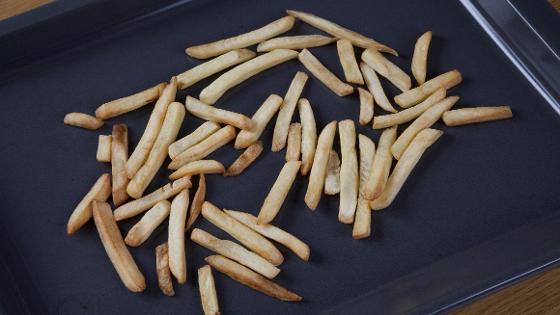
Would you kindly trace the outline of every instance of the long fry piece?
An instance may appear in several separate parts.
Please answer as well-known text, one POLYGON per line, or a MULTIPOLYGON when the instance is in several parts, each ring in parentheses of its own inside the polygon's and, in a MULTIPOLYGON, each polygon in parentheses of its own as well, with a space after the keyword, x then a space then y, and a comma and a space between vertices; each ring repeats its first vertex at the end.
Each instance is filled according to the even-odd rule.
POLYGON ((166 85, 164 82, 157 85, 132 95, 105 103, 98 107, 95 112, 95 116, 100 119, 105 120, 134 110, 144 106, 156 100, 160 95, 166 85))
POLYGON ((95 183, 73 211, 67 223, 67 234, 70 235, 79 229, 92 218, 92 202, 96 200, 105 202, 111 194, 111 178, 109 174, 105 173, 100 176, 95 183))
POLYGON ((363 62, 361 62, 360 67, 365 81, 367 85, 368 89, 373 96, 377 105, 386 111, 393 113, 397 112, 395 108, 391 104, 386 95, 382 87, 378 77, 374 70, 370 66, 363 62))
POLYGON ((397 132, 397 128, 396 126, 389 128, 384 130, 379 140, 377 149, 366 184, 365 191, 365 198, 369 200, 373 200, 379 196, 383 191, 387 181, 392 163, 393 158, 391 152, 391 148, 396 138, 397 132))
POLYGON ((309 182, 305 198, 306 205, 312 210, 316 209, 320 201, 325 181, 329 156, 333 143, 336 131, 336 121, 332 121, 322 130, 319 136, 317 147, 309 178, 309 182))
POLYGON ((327 45, 336 41, 336 38, 326 36, 322 35, 300 35, 296 36, 289 36, 272 38, 268 40, 261 42, 257 47, 257 52, 267 52, 276 49, 287 49, 300 50, 300 49, 316 47, 327 45))
POLYGON ((369 48, 363 52, 361 57, 363 61, 371 67, 378 73, 390 81, 394 85, 402 91, 408 91, 411 87, 411 80, 409 76, 401 69, 382 55, 380 52, 372 48, 369 48))
POLYGON ((442 119, 447 126, 456 126, 490 121, 508 119, 512 117, 512 112, 510 106, 488 106, 484 107, 464 108, 448 111, 443 114, 442 119))
POLYGON ((169 216, 168 238, 169 254, 169 265, 172 273, 180 284, 185 283, 187 279, 185 244, 185 224, 187 217, 187 211, 189 203, 189 197, 188 190, 186 189, 180 192, 173 200, 171 204, 171 208, 169 216))
POLYGON ((201 298, 201 302, 203 309, 204 315, 220 315, 220 313, 217 296, 216 289, 211 267, 208 264, 198 269, 198 279, 199 291, 201 298))
POLYGON ((259 138, 269 122, 279 109, 282 104, 283 100, 280 96, 271 93, 251 118, 254 123, 254 127, 251 131, 245 130, 241 130, 238 134, 234 146, 237 150, 238 149, 246 148, 252 144, 258 141, 258 137, 259 138))
POLYGON ((128 157, 128 127, 124 124, 118 124, 113 126, 112 134, 111 151, 112 186, 112 191, 113 203, 117 206, 121 205, 128 199, 129 195, 126 189, 129 182, 126 170, 126 165, 128 157))
POLYGON ((284 98, 283 103, 278 113, 277 119, 273 134, 272 145, 272 151, 275 152, 279 151, 285 147, 288 134, 288 129, 299 98, 304 87, 308 79, 308 75, 304 72, 297 72, 292 81, 284 98))
POLYGON ((358 196, 359 180, 358 160, 356 150, 356 134, 354 122, 348 119, 339 122, 338 125, 340 138, 341 152, 340 190, 340 201, 338 219, 341 222, 347 224, 351 224, 354 220, 358 196))
POLYGON ((194 196, 191 204, 191 208, 189 214, 185 229, 187 232, 191 228, 196 221, 200 214, 202 209, 202 204, 204 203, 206 195, 206 180, 204 174, 200 174, 199 179, 197 190, 194 196))
POLYGON ((224 173, 225 169, 223 165, 219 162, 215 160, 199 160, 197 161, 189 162, 174 172, 169 176, 169 179, 174 180, 185 176, 189 176, 203 174, 219 174, 224 173))
POLYGON ((301 172, 302 176, 306 176, 311 169, 315 153, 317 141, 317 135, 316 124, 313 112, 311 105, 307 99, 301 98, 298 102, 298 107, 301 124, 302 128, 301 145, 301 161, 302 159, 301 172))
POLYGON ((176 141, 169 146, 168 152, 171 159, 175 159, 179 154, 191 147, 199 143, 210 136, 215 132, 220 129, 220 125, 212 121, 206 121, 191 133, 188 135, 176 141))
POLYGON ((295 122, 290 124, 288 135, 287 147, 285 157, 286 161, 299 161, 301 152, 301 134, 302 128, 300 123, 295 122))
POLYGON ((420 86, 425 82, 427 70, 427 62, 429 46, 432 38, 432 32, 428 31, 421 35, 416 42, 412 59, 411 68, 412 74, 420 86))
POLYGON ((363 85, 364 83, 360 70, 357 63, 354 50, 352 44, 349 40, 343 39, 339 39, 337 42, 337 50, 338 54, 345 77, 345 80, 350 83, 358 84, 363 85))
POLYGON ((324 193, 327 195, 336 195, 340 193, 340 159, 338 154, 335 150, 331 150, 329 156, 327 167, 327 173, 325 178, 324 193))
POLYGON ((206 104, 191 96, 187 96, 185 104, 187 110, 193 115, 202 119, 207 120, 213 121, 217 123, 221 123, 229 125, 245 130, 251 130, 254 126, 253 121, 245 115, 230 111, 214 107, 206 104))
POLYGON ((358 138, 359 140, 360 161, 359 172, 360 177, 359 184, 359 192, 355 217, 352 233, 352 237, 355 239, 362 239, 370 236, 371 232, 371 228, 372 214, 369 205, 369 201, 365 197, 365 189, 368 177, 370 174, 371 167, 375 154, 375 145, 371 139, 365 135, 359 134, 358 138))
POLYGON ((169 216, 170 208, 171 204, 166 200, 162 200, 149 210, 144 215, 141 220, 132 227, 127 234, 125 238, 125 242, 128 246, 135 247, 139 246, 146 241, 156 228, 169 216))
POLYGON ((358 88, 359 95, 360 105, 359 121, 360 125, 365 125, 369 124, 372 120, 374 116, 374 99, 371 93, 366 90, 362 88, 358 88))
POLYGON ((320 62, 315 56, 310 53, 307 49, 304 49, 299 53, 298 58, 299 60, 305 67, 310 72, 320 81, 332 91, 339 96, 345 96, 353 93, 354 88, 350 85, 343 82, 320 62))
POLYGON ((76 112, 72 112, 65 115, 64 120, 64 124, 91 130, 96 130, 103 126, 104 122, 100 119, 96 117, 83 113, 76 112))
POLYGON ((258 216, 258 224, 266 224, 271 222, 276 216, 281 208, 288 193, 299 171, 301 165, 301 161, 287 161, 284 165, 275 182, 264 201, 258 216))
POLYGON ((164 243, 157 246, 155 251, 156 253, 156 267, 157 271, 158 285, 161 291, 167 296, 174 296, 175 294, 172 281, 171 273, 169 268, 168 243, 164 243))
POLYGON ((111 162, 112 139, 112 135, 99 135, 98 140, 98 145, 96 155, 96 160, 100 162, 111 162))
POLYGON ((452 70, 442 74, 429 80, 417 87, 404 92, 394 97, 394 99, 397 104, 404 108, 408 108, 421 102, 440 88, 444 88, 448 90, 462 82, 462 74, 457 70, 452 70))

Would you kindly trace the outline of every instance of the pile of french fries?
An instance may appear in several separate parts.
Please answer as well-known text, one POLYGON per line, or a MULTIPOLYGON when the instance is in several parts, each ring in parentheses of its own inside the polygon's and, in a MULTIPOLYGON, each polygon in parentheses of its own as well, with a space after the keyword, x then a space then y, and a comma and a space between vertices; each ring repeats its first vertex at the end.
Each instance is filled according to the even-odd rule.
POLYGON ((187 282, 186 244, 189 233, 191 241, 215 253, 205 259, 208 264, 198 269, 198 281, 204 314, 220 314, 212 270, 216 270, 245 285, 272 297, 285 301, 299 301, 303 298, 272 281, 280 272, 283 255, 272 241, 282 244, 304 261, 309 261, 310 247, 295 236, 272 224, 298 175, 310 177, 304 200, 309 209, 316 210, 323 194, 339 196, 338 221, 353 225, 352 236, 357 240, 371 235, 372 211, 388 208, 425 151, 443 135, 442 131, 430 128, 441 118, 448 127, 513 117, 509 106, 475 107, 452 110, 460 97, 447 95, 449 90, 462 81, 461 72, 454 70, 427 79, 428 54, 432 33, 427 31, 417 39, 410 68, 414 80, 382 53, 399 54, 392 48, 313 14, 288 10, 288 15, 258 29, 237 36, 187 48, 186 53, 191 57, 201 59, 213 58, 171 78, 168 83, 161 83, 133 95, 105 103, 97 108, 94 116, 82 113, 68 113, 63 120, 66 124, 93 130, 100 128, 107 119, 116 117, 154 102, 154 107, 142 136, 132 153, 128 152, 128 130, 125 124, 114 124, 111 135, 99 135, 97 161, 111 163, 112 174, 102 174, 72 213, 67 225, 67 234, 73 234, 93 218, 103 245, 121 280, 130 291, 139 292, 146 288, 145 279, 127 248, 142 245, 160 225, 168 219, 168 240, 154 249, 159 288, 165 295, 174 296, 173 278, 180 284, 187 282), (276 152, 286 148, 285 163, 256 216, 246 212, 218 208, 206 197, 206 175, 238 176, 261 155, 264 149, 259 137, 276 114, 271 151, 276 152), (283 98, 272 93, 256 111, 252 117, 214 106, 229 89, 267 69, 296 58, 308 72, 297 71, 283 98), (319 131, 311 102, 302 96, 309 73, 337 95, 343 97, 353 94, 357 85, 360 107, 359 124, 383 130, 377 144, 364 134, 357 134, 354 120, 330 121, 319 131), (309 49, 335 43, 345 78, 337 78, 309 49), (244 152, 227 169, 221 162, 206 158, 219 148, 231 142, 244 152), (177 92, 221 71, 219 76, 200 92, 199 97, 187 96, 184 104, 175 101, 177 92), (150 193, 144 192, 168 157, 172 160, 167 166, 171 171, 168 184, 150 193), (330 35, 277 36, 291 29, 297 19, 330 35), (200 215, 239 242, 218 238, 194 225, 200 215), (207 121, 191 133, 179 139, 179 131, 187 113, 207 121), (116 223, 140 215, 140 219, 123 238, 116 223), (402 92, 390 101, 382 87, 380 78, 386 79, 402 92), (189 194, 194 176, 198 176, 197 189, 191 201, 189 194), (332 147, 338 130, 340 141, 340 154, 332 147), (375 105, 387 113, 374 116, 375 105), (360 62, 356 58, 355 49, 363 49, 360 62), (396 126, 411 123, 399 134, 396 126), (299 113, 299 122, 292 121, 296 108, 299 113), (113 211, 108 201, 110 196, 115 207, 113 211), (259 54, 247 48, 254 45, 259 54))

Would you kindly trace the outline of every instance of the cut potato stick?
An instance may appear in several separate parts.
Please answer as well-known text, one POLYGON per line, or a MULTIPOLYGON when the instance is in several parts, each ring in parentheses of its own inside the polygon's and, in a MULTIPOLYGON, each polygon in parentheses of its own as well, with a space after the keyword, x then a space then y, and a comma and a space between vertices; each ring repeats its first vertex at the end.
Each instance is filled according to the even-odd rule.
POLYGON ((388 180, 383 193, 376 199, 370 202, 370 207, 374 210, 380 210, 388 207, 395 198, 413 169, 427 148, 431 146, 443 133, 443 131, 427 128, 418 133, 395 166, 391 175, 388 180))
POLYGON ((74 112, 65 115, 64 120, 64 124, 91 130, 95 130, 100 128, 104 123, 101 119, 95 117, 84 113, 74 112))
POLYGON ((301 98, 298 102, 299 115, 302 127, 301 146, 302 164, 301 169, 301 173, 303 176, 307 175, 310 170, 311 169, 315 153, 317 141, 317 137, 316 124, 313 112, 311 105, 307 99, 301 98))
POLYGON ((364 89, 359 87, 358 90, 359 94, 360 106, 359 121, 360 125, 364 125, 368 124, 372 121, 374 114, 374 101, 373 97, 371 93, 364 89))
POLYGON ((343 38, 351 41, 353 45, 363 48, 373 47, 380 51, 386 52, 398 56, 398 53, 393 49, 361 34, 345 28, 335 23, 315 15, 301 11, 287 10, 287 14, 295 17, 298 19, 338 38, 343 38))
POLYGON ((512 112, 510 106, 486 106, 484 107, 464 108, 448 111, 443 114, 442 119, 447 126, 456 126, 491 121, 512 118, 512 112))
POLYGON ((186 224, 185 231, 188 231, 193 225, 195 223, 201 212, 202 206, 205 200, 206 194, 206 182, 204 174, 200 174, 199 177, 198 187, 191 204, 191 207, 187 222, 186 224))
POLYGON ((288 194, 299 171, 301 165, 301 161, 289 161, 285 163, 272 187, 264 201, 258 216, 258 224, 266 224, 271 222, 276 216, 281 208, 284 201, 288 194))
POLYGON ((238 134, 234 146, 237 150, 238 149, 246 148, 257 141, 266 127, 269 122, 279 109, 282 104, 283 100, 279 95, 271 94, 264 102, 254 114, 252 120, 255 126, 251 131, 245 130, 241 130, 238 134))
POLYGON ((305 197, 305 203, 311 210, 315 210, 317 207, 321 198, 325 182, 325 178, 327 173, 327 166, 334 139, 336 132, 336 121, 332 121, 320 132, 311 172, 309 178, 309 182, 305 197))
POLYGON ((301 152, 301 134, 302 128, 300 123, 294 122, 296 123, 291 123, 289 127, 287 148, 285 157, 286 161, 299 161, 301 152))
POLYGON ((411 68, 412 74, 420 86, 425 82, 427 70, 427 64, 428 52, 430 44, 432 37, 432 32, 428 31, 421 35, 416 42, 412 59, 411 68))
POLYGON ((168 179, 174 180, 186 176, 196 175, 203 174, 220 174, 225 172, 224 166, 219 162, 215 160, 200 160, 196 161, 190 162, 181 167, 170 175, 168 179))
POLYGON ((249 268, 270 279, 274 278, 281 271, 279 269, 260 256, 248 250, 234 242, 227 240, 222 240, 203 230, 196 228, 191 232, 191 240, 196 243, 218 254, 222 255, 239 263, 249 268))
POLYGON ((411 80, 409 76, 401 69, 382 55, 380 52, 372 48, 369 48, 363 52, 361 57, 363 61, 371 67, 378 73, 390 81, 394 85, 402 91, 408 91, 411 87, 411 80))
POLYGON ((128 127, 124 124, 118 124, 113 126, 112 134, 111 151, 112 186, 112 197, 114 205, 118 206, 122 204, 127 200, 129 196, 126 189, 129 181, 126 171, 126 165, 128 157, 128 127))
POLYGON ((316 47, 327 45, 336 41, 336 38, 326 36, 322 35, 299 35, 297 36, 289 36, 272 38, 268 40, 262 42, 258 44, 257 48, 257 52, 267 52, 276 49, 287 49, 300 50, 300 49, 316 47))
POLYGON ((125 238, 125 243, 129 246, 134 247, 138 247, 148 239, 153 232, 169 215, 171 203, 166 200, 162 200, 149 210, 144 215, 141 220, 132 227, 127 234, 125 238))
POLYGON ((167 296, 174 296, 175 294, 172 281, 171 274, 169 267, 168 247, 168 243, 164 243, 157 246, 155 251, 156 253, 156 266, 158 282, 158 285, 161 291, 167 296))
POLYGON ((183 284, 187 281, 185 243, 185 224, 187 217, 187 211, 189 203, 189 199, 188 188, 178 193, 173 200, 171 204, 171 208, 169 216, 168 238, 169 254, 169 264, 171 272, 175 277, 179 283, 183 284))
POLYGON ((111 194, 111 178, 109 174, 106 173, 101 175, 73 211, 67 223, 67 234, 70 235, 82 227, 87 222, 92 218, 92 203, 94 200, 101 201, 106 201, 111 194))
POLYGON ((370 66, 363 62, 361 62, 360 67, 365 81, 367 85, 368 89, 373 96, 376 104, 387 112, 396 113, 396 109, 392 106, 385 93, 377 75, 373 69, 370 66))
POLYGON ((236 49, 238 50, 233 50, 226 53, 213 59, 198 65, 178 75, 177 76, 177 80, 178 88, 182 90, 187 88, 206 78, 226 69, 244 62, 255 57, 256 53, 248 49, 236 49))
POLYGON ((249 146, 235 161, 231 164, 223 175, 226 176, 236 176, 240 174, 249 166, 259 157, 263 150, 263 146, 261 141, 257 141, 249 146))
POLYGON ((355 217, 352 233, 353 239, 362 239, 370 236, 371 232, 371 219, 372 214, 369 205, 369 201, 365 197, 365 189, 368 177, 370 174, 371 167, 375 154, 375 143, 368 137, 359 133, 358 137, 360 156, 359 174, 360 178, 359 183, 359 192, 355 217))
POLYGON ((200 59, 204 59, 220 55, 232 50, 243 48, 254 45, 288 31, 293 27, 295 20, 292 16, 286 16, 272 22, 258 29, 236 36, 206 44, 188 47, 185 51, 189 56, 200 59))
POLYGON ((397 133, 397 128, 396 126, 389 128, 384 130, 379 139, 378 146, 366 184, 365 191, 365 198, 368 200, 373 200, 381 194, 388 178, 393 158, 391 152, 391 147, 395 141, 397 133))
POLYGON ((112 139, 112 135, 99 135, 98 140, 98 145, 97 149, 96 156, 97 161, 102 162, 111 162, 112 139))
POLYGON ((273 134, 272 145, 272 151, 275 152, 279 151, 285 147, 288 134, 288 129, 299 98, 304 87, 308 79, 308 75, 304 72, 297 72, 292 81, 284 98, 283 103, 278 113, 277 119, 273 134))
POLYGON ((187 96, 185 104, 186 108, 190 113, 199 118, 229 125, 245 130, 251 130, 254 126, 253 121, 245 115, 230 111, 214 107, 206 104, 191 96, 187 96))
POLYGON ((354 90, 352 86, 343 82, 337 77, 329 70, 313 55, 307 49, 303 49, 298 56, 299 61, 320 81, 332 91, 339 96, 345 96, 351 94, 354 90))
POLYGON ((340 139, 341 153, 340 187, 340 199, 338 220, 343 223, 348 224, 353 223, 357 204, 359 179, 358 160, 356 150, 356 135, 355 126, 353 120, 348 119, 339 122, 338 125, 340 139))
POLYGON ((210 202, 206 201, 203 205, 202 210, 202 214, 204 218, 236 239, 248 248, 276 266, 280 265, 284 259, 279 250, 269 241, 262 236, 231 217, 216 207, 210 202))
POLYGON ((141 292, 146 288, 145 279, 135 262, 124 242, 121 234, 114 218, 110 207, 108 203, 100 201, 93 201, 93 216, 96 227, 102 243, 109 258, 124 285, 132 292, 141 292))
POLYGON ((363 85, 364 83, 360 70, 357 63, 354 50, 352 44, 349 40, 345 39, 339 39, 337 42, 337 50, 338 54, 345 77, 345 80, 350 83, 358 84, 363 85))
POLYGON ((184 151, 193 146, 199 143, 211 135, 215 132, 220 129, 220 125, 215 122, 211 121, 206 121, 190 134, 176 141, 169 146, 168 152, 171 159, 175 159, 175 157, 184 151))
POLYGON ((431 126, 440 119, 444 112, 449 111, 460 98, 456 96, 450 96, 435 104, 425 111, 406 128, 397 139, 391 148, 391 152, 396 159, 399 160, 407 147, 420 131, 431 126))
POLYGON ((327 172, 325 180, 324 191, 325 195, 336 195, 340 193, 340 160, 339 156, 337 152, 331 149, 327 166, 327 172))
POLYGON ((394 99, 397 104, 404 108, 408 108, 421 102, 440 88, 444 88, 448 90, 462 82, 462 77, 461 73, 457 70, 453 70, 438 76, 427 81, 423 84, 415 88, 411 89, 396 96, 394 99))
POLYGON ((95 116, 100 119, 105 120, 140 108, 158 99, 166 84, 164 82, 157 85, 132 95, 105 103, 98 107, 95 112, 95 116))
POLYGON ((199 291, 204 314, 207 315, 220 315, 220 313, 217 296, 216 289, 211 267, 208 264, 198 269, 198 279, 199 291))
POLYGON ((277 49, 270 52, 260 55, 237 66, 226 72, 219 77, 208 86, 202 90, 199 96, 201 101, 208 104, 213 104, 228 90, 255 75, 265 70, 297 57, 297 51, 286 49, 277 49))

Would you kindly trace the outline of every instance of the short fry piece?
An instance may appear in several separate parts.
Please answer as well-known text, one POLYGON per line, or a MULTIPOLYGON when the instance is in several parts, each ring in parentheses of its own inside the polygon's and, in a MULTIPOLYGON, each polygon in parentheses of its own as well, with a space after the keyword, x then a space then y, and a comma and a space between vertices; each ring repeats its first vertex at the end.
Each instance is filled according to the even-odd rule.
POLYGON ((263 150, 263 146, 261 141, 257 141, 249 146, 235 161, 231 164, 223 175, 226 176, 236 176, 240 174, 258 158, 261 154, 263 150))
POLYGON ((201 302, 203 309, 204 315, 220 315, 216 289, 211 267, 208 264, 198 269, 198 279, 199 291, 201 298, 201 302))
POLYGON ((315 210, 318 205, 321 198, 327 172, 327 166, 329 157, 333 144, 336 131, 336 121, 332 121, 322 130, 319 136, 318 142, 311 171, 309 178, 309 182, 305 198, 305 203, 311 210, 315 210))
POLYGON ((219 174, 224 173, 225 169, 223 165, 219 162, 215 160, 199 160, 197 161, 189 162, 174 172, 169 176, 169 179, 174 180, 185 176, 189 176, 203 174, 219 174))
POLYGON ((365 198, 368 200, 373 200, 381 194, 385 187, 386 182, 388 178, 393 158, 390 150, 396 138, 397 132, 397 128, 396 126, 388 128, 384 130, 379 140, 377 150, 375 154, 367 181, 365 185, 365 198))
POLYGON ((302 128, 300 123, 295 122, 290 124, 288 135, 288 143, 285 157, 286 161, 300 161, 301 145, 301 134, 302 128))
POLYGON ((95 116, 100 119, 105 120, 140 108, 156 100, 160 95, 166 85, 164 82, 132 95, 105 103, 98 107, 95 112, 95 116))
POLYGON ((298 103, 299 114, 302 128, 301 147, 302 162, 301 171, 302 176, 306 176, 311 169, 315 153, 317 141, 317 137, 316 124, 313 112, 311 105, 307 99, 301 98, 298 103))
POLYGON ((97 149, 96 156, 97 161, 102 162, 111 162, 112 139, 112 135, 99 135, 98 140, 98 145, 97 149))
POLYGON ((281 208, 288 193, 299 171, 301 165, 301 161, 289 161, 284 164, 276 180, 264 201, 258 216, 258 224, 266 224, 271 222, 275 217, 281 208))
POLYGON ((327 174, 325 179, 324 192, 327 195, 336 195, 340 193, 340 159, 338 154, 335 150, 331 150, 329 156, 327 167, 327 174))
POLYGON ((169 215, 171 203, 166 200, 162 200, 149 210, 144 215, 140 221, 139 221, 130 229, 125 238, 125 242, 128 246, 135 247, 139 246, 147 240, 153 232, 169 215))
POLYGON ((254 127, 251 131, 245 130, 241 130, 238 134, 234 146, 237 150, 238 149, 246 148, 257 141, 266 127, 269 122, 279 109, 282 104, 283 100, 279 95, 271 94, 264 102, 254 114, 252 120, 254 123, 254 127))
POLYGON ((374 100, 372 94, 366 90, 362 88, 358 88, 360 103, 360 108, 359 121, 360 125, 365 125, 369 124, 372 120, 374 115, 374 100))
POLYGON ((339 221, 346 224, 350 224, 354 221, 354 217, 356 209, 358 194, 359 177, 358 162, 356 150, 356 134, 354 122, 348 119, 339 122, 338 125, 340 138, 341 152, 340 188, 340 198, 339 213, 338 217, 339 221))
POLYGON ((186 264, 185 241, 185 224, 187 217, 187 211, 189 203, 189 197, 188 190, 184 189, 172 200, 169 218, 168 236, 169 256, 169 262, 170 270, 180 284, 185 283, 187 279, 186 264))
POLYGON ((168 152, 171 159, 175 159, 175 157, 184 151, 193 146, 199 143, 211 135, 215 132, 220 129, 220 125, 218 123, 211 121, 206 121, 190 134, 176 141, 169 146, 168 152))
POLYGON ((109 174, 105 173, 100 176, 95 183, 73 211, 67 223, 67 234, 70 235, 82 227, 85 223, 91 219, 92 215, 92 202, 96 200, 105 202, 111 194, 111 179, 109 174))
POLYGON ((444 88, 448 90, 462 82, 462 78, 461 73, 457 70, 452 70, 429 80, 417 87, 404 92, 394 97, 394 99, 397 104, 404 108, 408 108, 421 102, 440 88, 444 88))
POLYGON ((402 91, 408 91, 411 87, 411 80, 409 76, 401 69, 382 55, 380 52, 372 48, 369 48, 363 52, 361 57, 363 61, 371 67, 378 73, 390 81, 394 85, 402 91))
POLYGON ((167 296, 174 296, 175 294, 174 290, 170 271, 169 266, 168 247, 168 243, 164 243, 157 246, 155 251, 156 253, 156 267, 157 271, 158 285, 161 291, 167 296))
POLYGON ((357 63, 354 51, 352 44, 349 40, 345 39, 339 39, 337 42, 337 50, 338 54, 345 77, 346 81, 351 83, 363 85, 364 83, 360 70, 357 63))
POLYGON ((365 135, 359 134, 358 138, 359 140, 360 160, 359 173, 360 175, 359 192, 355 217, 352 234, 354 239, 362 239, 370 236, 371 232, 371 219, 372 214, 369 205, 369 201, 365 197, 365 187, 368 177, 370 174, 371 165, 373 161, 375 153, 375 145, 371 139, 365 135))
POLYGON ((230 111, 214 107, 206 104, 191 96, 187 96, 185 104, 186 108, 190 113, 199 118, 229 125, 245 130, 251 130, 254 126, 253 121, 245 115, 230 111))
POLYGON ((268 40, 261 42, 257 47, 257 52, 267 52, 276 49, 288 49, 299 50, 305 48, 309 48, 322 46, 327 45, 336 41, 336 38, 326 36, 322 35, 299 35, 297 36, 289 36, 272 38, 268 40))
POLYGON ((203 202, 204 204, 206 193, 206 182, 204 174, 200 174, 199 177, 198 187, 191 204, 191 208, 189 214, 185 229, 187 232, 191 228, 196 221, 201 212, 203 202))
POLYGON ((456 126, 490 121, 506 119, 512 118, 512 112, 509 106, 488 106, 484 107, 462 108, 445 112, 442 117, 444 123, 448 126, 456 126))
POLYGON ((425 82, 427 70, 427 62, 429 46, 432 38, 432 32, 428 31, 421 35, 416 42, 412 59, 411 68, 412 74, 420 86, 425 82))
POLYGON ((299 61, 320 81, 332 91, 339 96, 345 96, 353 93, 354 88, 350 85, 343 82, 335 75, 329 70, 313 55, 307 49, 303 49, 298 56, 299 61))
POLYGON ((126 171, 126 165, 128 157, 128 127, 124 124, 118 124, 113 126, 112 134, 111 155, 112 181, 112 188, 113 202, 116 207, 122 204, 127 200, 129 196, 126 189, 129 181, 126 171))
POLYGON ((365 81, 367 85, 368 89, 373 96, 376 104, 387 112, 396 113, 396 109, 392 106, 385 93, 377 75, 373 69, 370 66, 363 62, 361 62, 360 67, 365 81))
POLYGON ((104 123, 101 119, 95 117, 84 113, 74 112, 65 115, 64 120, 64 124, 91 130, 95 130, 100 128, 104 123))
POLYGON ((285 147, 288 134, 288 129, 299 98, 304 87, 308 79, 308 75, 304 72, 297 72, 292 81, 284 98, 283 103, 278 113, 277 119, 273 134, 272 145, 272 151, 275 152, 279 151, 285 147))

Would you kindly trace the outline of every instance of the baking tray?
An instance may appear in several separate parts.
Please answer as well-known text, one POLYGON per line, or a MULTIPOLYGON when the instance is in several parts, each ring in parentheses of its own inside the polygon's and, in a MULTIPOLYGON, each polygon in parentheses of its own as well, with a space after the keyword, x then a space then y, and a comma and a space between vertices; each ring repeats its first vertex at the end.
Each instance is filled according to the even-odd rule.
MULTIPOLYGON (((91 223, 71 237, 64 235, 68 215, 101 172, 109 172, 109 166, 94 161, 98 133, 110 134, 111 124, 125 122, 129 125, 131 143, 137 143, 150 113, 149 106, 110 121, 97 133, 62 125, 63 114, 72 111, 92 112, 99 104, 155 84, 199 63, 183 54, 186 46, 245 32, 282 16, 287 8, 313 12, 371 36, 399 50, 404 59, 391 58, 404 69, 408 69, 414 41, 421 32, 430 28, 435 34, 429 58, 429 77, 457 67, 464 74, 464 82, 451 92, 461 96, 460 106, 480 104, 509 104, 514 110, 514 120, 453 128, 438 125, 446 134, 427 151, 391 207, 373 215, 373 237, 358 241, 352 240, 350 227, 337 222, 338 198, 324 197, 316 212, 310 212, 303 203, 307 178, 298 178, 275 223, 305 240, 313 250, 308 264, 283 249, 286 259, 277 281, 305 297, 303 303, 283 303, 246 288, 216 273, 219 301, 224 314, 293 314, 316 313, 349 314, 418 314, 443 312, 494 289, 557 263, 560 258, 559 130, 560 120, 556 111, 558 80, 546 80, 546 75, 558 70, 557 60, 547 58, 545 45, 538 42, 531 47, 538 57, 528 58, 522 54, 523 42, 511 35, 506 23, 496 17, 490 2, 506 6, 510 1, 266 1, 166 1, 85 1, 69 10, 64 4, 73 1, 58 1, 9 22, 11 29, 0 37, 0 100, 2 111, 0 198, 1 202, 0 312, 15 314, 167 314, 201 313, 195 271, 209 251, 188 243, 188 284, 176 287, 175 298, 163 297, 156 285, 154 247, 166 239, 166 228, 160 228, 144 246, 131 250, 149 285, 143 294, 132 294, 124 288, 109 262, 91 223), (39 13, 49 11, 48 19, 39 13)), ((208 177, 208 198, 218 206, 256 212, 283 164, 283 153, 270 153, 271 125, 262 136, 266 150, 261 158, 239 178, 208 177)), ((284 94, 294 73, 303 68, 294 60, 262 73, 228 92, 217 105, 250 115, 270 93, 284 94)), ((358 118, 358 97, 338 98, 313 78, 302 94, 313 103, 320 128, 332 119, 358 118)), ((312 50, 336 75, 343 75, 333 46, 312 50)), ((211 156, 229 165, 238 154, 229 144, 211 156)), ((188 115, 181 134, 194 130, 202 121, 188 115)), ((212 77, 179 94, 180 101, 188 93, 196 96, 212 77)), ((291 33, 318 33, 313 28, 298 22, 291 33)), ((200 227, 225 238, 224 234, 201 219, 200 227)), ((165 172, 161 172, 148 191, 165 184, 165 172)), ((377 140, 380 133, 360 126, 359 131, 377 140)), ((137 218, 119 225, 125 233, 137 218)), ((385 85, 389 95, 397 92, 389 85, 385 85)))

